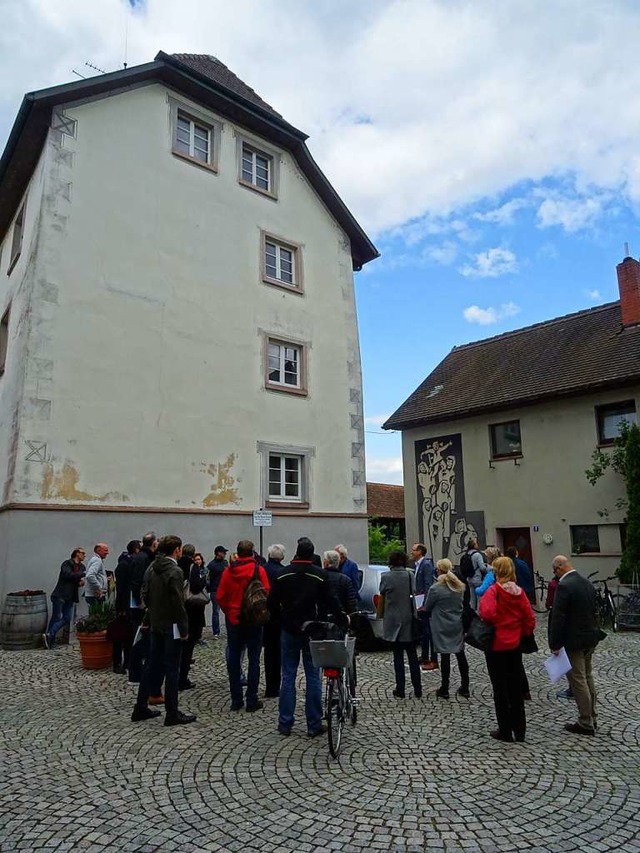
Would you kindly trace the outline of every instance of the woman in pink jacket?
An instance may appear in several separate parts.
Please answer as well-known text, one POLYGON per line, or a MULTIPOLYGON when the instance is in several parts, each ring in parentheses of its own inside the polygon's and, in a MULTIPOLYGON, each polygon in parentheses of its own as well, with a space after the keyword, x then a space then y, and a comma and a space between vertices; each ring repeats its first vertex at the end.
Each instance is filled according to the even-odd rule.
POLYGON ((500 557, 495 560, 492 567, 497 581, 484 594, 480 600, 479 615, 495 629, 492 651, 485 652, 487 666, 492 685, 498 729, 490 733, 493 738, 508 742, 525 740, 526 722, 522 682, 522 654, 520 644, 522 637, 533 634, 535 626, 535 617, 530 603, 525 593, 515 582, 515 566, 509 557, 500 557))

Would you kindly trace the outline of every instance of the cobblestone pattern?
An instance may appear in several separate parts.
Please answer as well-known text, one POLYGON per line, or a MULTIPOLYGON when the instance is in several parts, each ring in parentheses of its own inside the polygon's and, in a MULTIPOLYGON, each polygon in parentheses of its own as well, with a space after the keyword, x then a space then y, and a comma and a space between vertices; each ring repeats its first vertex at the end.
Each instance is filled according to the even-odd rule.
MULTIPOLYGON (((135 694, 122 675, 82 671, 76 646, 48 652, 0 652, 0 851, 180 851, 261 851, 265 853, 319 853, 323 851, 530 851, 640 851, 640 634, 612 635, 599 648, 594 662, 599 693, 599 730, 595 739, 564 733, 562 724, 576 719, 574 703, 557 699, 542 670, 543 652, 525 659, 534 699, 528 705, 527 743, 510 745, 492 741, 487 732, 495 726, 490 689, 482 655, 470 649, 472 699, 437 700, 438 673, 424 673, 424 699, 393 700, 392 662, 386 653, 359 656, 360 710, 357 728, 347 730, 340 763, 330 759, 325 738, 309 740, 300 717, 289 739, 276 734, 277 706, 271 699, 258 714, 230 713, 222 643, 198 647, 193 676, 198 688, 181 695, 181 708, 199 714, 195 725, 165 729, 161 719, 135 724, 129 722, 135 694)), ((452 698, 458 682, 455 661, 452 668, 452 698)))

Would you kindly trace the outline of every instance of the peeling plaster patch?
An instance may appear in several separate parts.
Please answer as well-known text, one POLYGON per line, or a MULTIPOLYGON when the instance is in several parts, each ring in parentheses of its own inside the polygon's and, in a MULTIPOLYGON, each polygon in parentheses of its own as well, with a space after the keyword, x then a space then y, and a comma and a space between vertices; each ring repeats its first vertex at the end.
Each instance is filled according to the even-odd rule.
POLYGON ((232 453, 227 458, 225 462, 215 463, 210 464, 204 468, 205 473, 212 477, 214 482, 208 495, 203 499, 202 504, 205 507, 222 506, 228 504, 240 505, 241 502, 238 496, 235 486, 236 480, 230 473, 236 460, 236 454, 232 453))
POLYGON ((43 499, 60 499, 66 501, 94 501, 103 502, 110 501, 125 502, 129 501, 128 496, 117 492, 109 492, 100 496, 91 494, 78 489, 79 474, 75 465, 67 459, 63 464, 61 470, 56 470, 56 466, 51 462, 47 463, 43 475, 41 494, 43 499))

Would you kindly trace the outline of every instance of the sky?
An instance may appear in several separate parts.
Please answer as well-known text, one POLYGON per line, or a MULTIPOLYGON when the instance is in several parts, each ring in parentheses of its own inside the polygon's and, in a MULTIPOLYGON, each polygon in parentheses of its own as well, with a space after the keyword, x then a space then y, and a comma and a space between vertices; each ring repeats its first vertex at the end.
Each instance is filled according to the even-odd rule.
POLYGON ((108 72, 148 61, 159 51, 214 54, 292 123, 309 134, 308 148, 383 255, 355 276, 364 382, 368 480, 402 483, 400 434, 381 431, 381 425, 454 346, 618 299, 615 268, 626 252, 640 256, 640 64, 635 59, 640 33, 640 4, 635 0, 268 0, 245 0, 241 5, 213 0, 0 0, 0 144, 3 148, 24 93, 95 74, 86 62, 108 72))

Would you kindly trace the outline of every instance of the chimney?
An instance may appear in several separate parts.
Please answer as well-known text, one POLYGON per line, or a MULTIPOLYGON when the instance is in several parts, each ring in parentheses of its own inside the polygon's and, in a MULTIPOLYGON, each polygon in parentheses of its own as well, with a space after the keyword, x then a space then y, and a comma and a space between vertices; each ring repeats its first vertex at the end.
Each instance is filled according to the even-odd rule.
POLYGON ((622 321, 624 327, 640 324, 640 262, 628 256, 617 266, 617 274, 620 298, 622 321))

